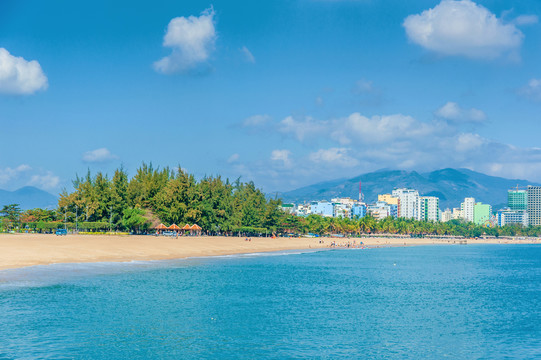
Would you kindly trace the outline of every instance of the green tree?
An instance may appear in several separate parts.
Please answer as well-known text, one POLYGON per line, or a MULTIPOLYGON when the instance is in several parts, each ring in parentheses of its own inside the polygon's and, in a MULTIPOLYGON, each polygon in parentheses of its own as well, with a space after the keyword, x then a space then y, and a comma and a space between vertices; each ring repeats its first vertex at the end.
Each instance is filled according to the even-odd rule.
POLYGON ((19 204, 10 204, 8 205, 4 205, 2 209, 1 211, 0 209, 0 214, 3 218, 3 222, 7 225, 8 229, 19 224, 20 214, 21 216, 21 210, 19 204))

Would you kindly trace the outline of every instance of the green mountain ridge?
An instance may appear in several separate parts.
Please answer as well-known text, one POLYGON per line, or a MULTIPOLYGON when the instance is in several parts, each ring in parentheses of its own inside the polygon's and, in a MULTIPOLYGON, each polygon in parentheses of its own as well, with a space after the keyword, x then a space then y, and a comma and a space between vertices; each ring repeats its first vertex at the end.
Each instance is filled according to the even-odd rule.
POLYGON ((461 168, 457 169, 448 168, 425 173, 420 173, 415 171, 393 170, 382 170, 361 175, 348 179, 335 180, 318 183, 280 194, 282 199, 286 203, 301 203, 314 200, 328 200, 338 197, 358 198, 359 181, 362 181, 362 186, 365 202, 370 203, 376 201, 378 194, 390 193, 394 188, 412 188, 418 190, 421 196, 436 196, 440 198, 440 208, 443 210, 447 208, 459 207, 465 197, 474 197, 477 201, 497 206, 507 203, 507 190, 517 186, 524 188, 528 185, 541 185, 527 180, 500 178, 461 168))

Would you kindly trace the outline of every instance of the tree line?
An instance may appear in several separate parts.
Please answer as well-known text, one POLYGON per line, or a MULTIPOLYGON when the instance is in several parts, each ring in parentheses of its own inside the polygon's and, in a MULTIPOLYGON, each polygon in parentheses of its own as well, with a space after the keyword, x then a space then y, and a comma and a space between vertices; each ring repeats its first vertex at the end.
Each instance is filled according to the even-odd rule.
POLYGON ((57 213, 64 213, 68 222, 96 222, 107 223, 111 229, 123 229, 133 231, 144 231, 160 222, 169 225, 197 224, 207 231, 215 233, 234 232, 244 229, 277 231, 280 220, 285 215, 280 209, 281 201, 277 199, 267 199, 264 193, 251 182, 242 182, 238 179, 231 183, 228 179, 224 180, 219 176, 209 176, 197 181, 194 176, 186 172, 180 167, 173 169, 166 167, 162 169, 155 168, 150 164, 143 163, 137 170, 133 177, 129 179, 126 171, 122 167, 116 170, 111 178, 100 172, 93 176, 89 171, 84 177, 77 176, 73 182, 74 192, 62 191, 59 199, 57 213))
POLYGON ((50 231, 59 227, 91 231, 104 230, 139 232, 152 231, 152 227, 162 222, 166 225, 198 224, 209 234, 239 233, 254 234, 341 234, 353 236, 363 234, 442 235, 477 237, 482 235, 501 236, 541 236, 541 227, 524 227, 517 225, 489 228, 457 220, 446 222, 428 222, 409 219, 388 217, 379 221, 370 216, 357 219, 323 217, 318 215, 300 217, 281 211, 281 199, 269 199, 251 182, 242 182, 238 179, 232 182, 219 176, 205 177, 199 181, 180 167, 173 169, 166 167, 162 169, 143 163, 131 179, 123 167, 116 170, 111 178, 102 172, 92 175, 90 171, 83 177, 76 176, 73 182, 73 192, 63 191, 60 195, 57 210, 32 209, 22 212, 16 204, 5 205, 0 212, 0 226, 5 230, 18 227, 40 231, 50 231))

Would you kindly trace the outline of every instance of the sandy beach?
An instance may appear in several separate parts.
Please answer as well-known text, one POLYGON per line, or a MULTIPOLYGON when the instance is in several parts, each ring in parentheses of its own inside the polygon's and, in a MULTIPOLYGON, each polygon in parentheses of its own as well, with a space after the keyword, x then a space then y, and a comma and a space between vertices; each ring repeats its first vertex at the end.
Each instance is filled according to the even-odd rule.
MULTIPOLYGON (((251 238, 251 241, 246 241, 244 237, 181 237, 175 238, 160 236, 65 235, 61 236, 42 234, 0 234, 0 269, 7 269, 56 263, 97 262, 111 261, 120 262, 136 260, 160 260, 204 256, 208 256, 301 249, 328 248, 334 242, 338 247, 360 241, 369 246, 404 246, 438 244, 455 244, 464 239, 439 239, 423 238, 419 239, 382 237, 350 238, 321 238, 324 243, 320 243, 320 238, 251 238)), ((469 243, 541 243, 538 239, 493 239, 468 241, 469 243)))

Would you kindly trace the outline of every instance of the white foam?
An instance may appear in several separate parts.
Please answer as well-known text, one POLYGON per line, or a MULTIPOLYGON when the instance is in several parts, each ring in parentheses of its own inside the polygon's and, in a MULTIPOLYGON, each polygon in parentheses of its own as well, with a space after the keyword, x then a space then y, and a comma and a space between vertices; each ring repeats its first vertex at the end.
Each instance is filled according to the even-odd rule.
POLYGON ((143 271, 196 265, 200 260, 225 259, 235 259, 295 255, 320 251, 323 249, 312 249, 310 250, 292 250, 269 252, 262 252, 238 254, 214 256, 190 257, 192 258, 161 260, 135 260, 127 262, 104 262, 82 263, 64 263, 44 265, 38 265, 15 269, 0 270, 0 291, 3 290, 30 287, 39 287, 48 286, 61 283, 68 283, 82 278, 95 276, 121 274, 126 272, 143 271))

